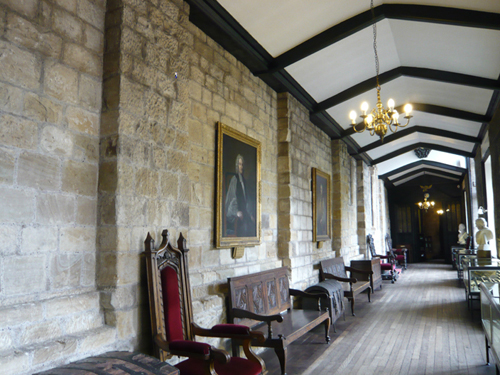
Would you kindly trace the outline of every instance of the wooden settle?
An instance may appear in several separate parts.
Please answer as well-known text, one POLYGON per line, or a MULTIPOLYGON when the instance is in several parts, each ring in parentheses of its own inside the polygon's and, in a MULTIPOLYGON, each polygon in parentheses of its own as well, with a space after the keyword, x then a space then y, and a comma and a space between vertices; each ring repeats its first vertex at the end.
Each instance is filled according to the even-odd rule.
POLYGON ((373 293, 377 287, 382 288, 382 275, 380 261, 377 257, 377 259, 373 259, 351 260, 351 267, 361 270, 366 271, 372 271, 373 273, 372 275, 368 275, 365 273, 361 274, 354 271, 350 276, 355 278, 359 281, 370 281, 370 285, 373 293))
MULTIPOLYGON (((330 324, 329 312, 321 309, 320 298, 327 298, 326 294, 311 294, 298 290, 289 288, 288 272, 286 267, 261 272, 227 279, 229 286, 228 319, 230 323, 236 323, 267 331, 267 337, 264 342, 252 341, 253 346, 273 348, 279 360, 282 374, 286 374, 286 368, 287 346, 306 333, 320 324, 324 324, 325 330, 325 339, 328 344, 330 340, 329 334, 330 324), (291 296, 306 298, 314 298, 318 304, 318 310, 312 310, 296 309, 292 307, 291 296)), ((239 347, 237 340, 233 340, 233 355, 237 354, 239 347)))
POLYGON ((324 260, 320 262, 320 277, 321 281, 329 279, 333 279, 342 282, 344 289, 344 295, 351 303, 351 312, 354 317, 355 315, 354 310, 355 300, 355 296, 365 291, 367 291, 369 303, 371 300, 371 277, 374 271, 357 269, 347 266, 346 267, 342 256, 337 258, 332 258, 324 260), (353 276, 353 272, 359 275, 363 275, 364 280, 359 280, 353 276), (351 273, 350 277, 348 277, 346 271, 351 273))

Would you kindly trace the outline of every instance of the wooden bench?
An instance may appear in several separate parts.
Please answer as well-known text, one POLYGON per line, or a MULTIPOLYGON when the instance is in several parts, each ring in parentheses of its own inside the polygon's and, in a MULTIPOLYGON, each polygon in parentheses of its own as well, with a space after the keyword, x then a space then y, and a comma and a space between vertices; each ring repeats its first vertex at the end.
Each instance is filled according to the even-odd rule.
MULTIPOLYGON (((324 324, 326 343, 330 341, 329 333, 330 325, 329 312, 321 309, 320 298, 327 298, 326 294, 310 294, 302 291, 289 288, 288 272, 286 267, 280 268, 228 279, 229 288, 228 319, 230 323, 245 324, 254 330, 267 329, 267 337, 265 342, 252 341, 252 346, 273 348, 279 359, 282 374, 286 374, 286 368, 287 346, 318 325, 324 324), (290 296, 296 296, 304 298, 315 298, 318 302, 318 310, 293 309, 290 296)), ((233 339, 233 355, 238 354, 240 344, 233 339)))
POLYGON ((342 257, 341 257, 324 260, 320 262, 320 277, 321 281, 329 279, 337 280, 342 282, 344 289, 344 295, 351 303, 351 312, 354 317, 355 296, 365 291, 368 293, 368 301, 371 302, 371 288, 373 271, 357 269, 351 267, 345 266, 344 261, 342 257), (363 280, 359 280, 353 277, 353 273, 368 276, 363 280), (351 277, 348 277, 346 271, 351 272, 351 277))

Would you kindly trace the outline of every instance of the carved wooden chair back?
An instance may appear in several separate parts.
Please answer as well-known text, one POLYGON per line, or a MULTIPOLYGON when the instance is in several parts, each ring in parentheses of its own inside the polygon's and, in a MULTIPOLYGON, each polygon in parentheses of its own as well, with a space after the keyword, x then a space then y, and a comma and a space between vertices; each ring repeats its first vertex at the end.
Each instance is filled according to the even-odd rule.
MULTIPOLYGON (((160 336, 164 341, 171 342, 177 340, 194 340, 194 335, 191 324, 193 320, 189 278, 188 271, 186 241, 181 234, 178 240, 178 248, 174 247, 170 242, 168 231, 164 230, 162 234, 162 242, 157 250, 154 250, 154 240, 149 233, 145 241, 147 270, 152 331, 153 337, 160 336)), ((168 353, 155 345, 155 354, 163 361, 172 356, 168 353)))
POLYGON ((349 278, 346 272, 345 266, 344 262, 343 257, 338 257, 336 258, 332 258, 324 260, 320 262, 320 280, 322 281, 326 280, 324 276, 325 273, 331 274, 338 277, 345 278, 349 278))

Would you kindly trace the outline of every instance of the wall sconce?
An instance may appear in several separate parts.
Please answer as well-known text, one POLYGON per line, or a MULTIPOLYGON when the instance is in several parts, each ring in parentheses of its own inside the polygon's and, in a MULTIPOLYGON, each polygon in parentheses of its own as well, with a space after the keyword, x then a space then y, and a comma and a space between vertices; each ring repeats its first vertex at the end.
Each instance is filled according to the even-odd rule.
POLYGON ((484 215, 487 211, 488 210, 483 207, 483 206, 479 206, 478 210, 478 214, 480 215, 484 215))
POLYGON ((435 212, 439 215, 443 215, 444 213, 445 212, 441 209, 439 210, 438 210, 435 212))

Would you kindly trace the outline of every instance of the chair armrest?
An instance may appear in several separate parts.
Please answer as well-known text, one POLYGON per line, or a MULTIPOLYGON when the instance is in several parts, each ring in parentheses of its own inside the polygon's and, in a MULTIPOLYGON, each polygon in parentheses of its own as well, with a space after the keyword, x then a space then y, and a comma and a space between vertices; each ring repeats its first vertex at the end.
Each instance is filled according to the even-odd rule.
POLYGON ((266 322, 270 322, 274 321, 281 322, 283 321, 283 317, 281 314, 269 315, 264 315, 256 314, 246 310, 236 308, 232 308, 232 313, 233 317, 238 318, 245 318, 260 321, 266 322))
POLYGON ((208 344, 199 342, 183 340, 176 340, 169 343, 164 340, 158 335, 157 335, 154 340, 157 345, 163 350, 167 351, 171 354, 186 357, 204 360, 215 360, 225 364, 229 362, 231 356, 226 351, 212 347, 208 344))
POLYGON ((347 271, 354 272, 362 274, 371 275, 373 274, 373 271, 369 270, 362 270, 347 266, 345 268, 347 271))
POLYGON ((389 259, 392 258, 388 255, 385 255, 375 254, 374 257, 384 259, 389 259))
POLYGON ((329 273, 323 273, 324 278, 327 279, 332 279, 343 282, 356 283, 358 279, 354 278, 345 278, 339 277, 329 273))
POLYGON ((310 293, 295 289, 290 288, 289 291, 291 296, 297 296, 307 298, 312 298, 316 299, 321 298, 328 298, 329 296, 325 293, 320 293, 322 292, 316 293, 310 293))
POLYGON ((247 339, 256 339, 260 342, 264 342, 265 338, 263 333, 259 331, 251 331, 250 328, 244 325, 230 324, 220 324, 216 325, 210 329, 206 329, 201 327, 195 323, 192 323, 193 332, 195 335, 207 337, 214 337, 231 338, 244 340, 247 339))

